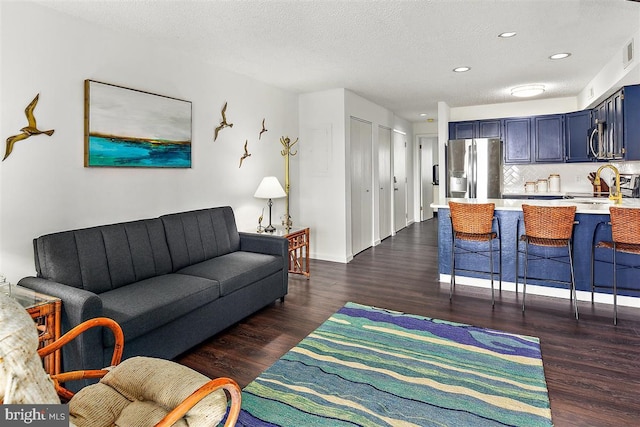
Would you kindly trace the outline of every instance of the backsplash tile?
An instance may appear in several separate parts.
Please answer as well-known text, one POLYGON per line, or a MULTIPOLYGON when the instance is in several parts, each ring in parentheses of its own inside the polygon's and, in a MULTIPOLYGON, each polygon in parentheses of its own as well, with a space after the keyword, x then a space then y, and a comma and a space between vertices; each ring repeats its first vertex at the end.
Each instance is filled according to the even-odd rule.
MULTIPOLYGON (((524 193, 524 186, 527 181, 536 181, 539 179, 546 179, 552 174, 559 174, 561 178, 561 192, 589 192, 593 190, 590 182, 587 178, 590 172, 594 172, 605 163, 592 163, 567 163, 547 164, 503 165, 503 193, 524 193)), ((640 162, 615 162, 614 165, 619 169, 621 173, 640 173, 640 162)), ((608 169, 602 172, 602 177, 608 184, 613 177, 613 173, 608 169)))

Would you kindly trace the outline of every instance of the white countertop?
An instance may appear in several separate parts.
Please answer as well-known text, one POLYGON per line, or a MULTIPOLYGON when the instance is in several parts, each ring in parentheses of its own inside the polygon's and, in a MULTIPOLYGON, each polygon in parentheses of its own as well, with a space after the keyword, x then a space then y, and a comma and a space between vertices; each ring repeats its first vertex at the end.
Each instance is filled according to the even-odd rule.
MULTIPOLYGON (((543 206, 564 206, 573 205, 577 206, 577 213, 596 214, 609 214, 609 206, 614 206, 613 201, 603 197, 604 198, 582 198, 541 200, 531 199, 478 199, 456 198, 448 198, 430 205, 433 208, 448 208, 448 202, 451 201, 462 203, 495 203, 495 210, 506 210, 521 211, 523 204, 543 206)), ((640 208, 640 199, 632 198, 624 198, 621 204, 616 206, 634 208, 640 208)))

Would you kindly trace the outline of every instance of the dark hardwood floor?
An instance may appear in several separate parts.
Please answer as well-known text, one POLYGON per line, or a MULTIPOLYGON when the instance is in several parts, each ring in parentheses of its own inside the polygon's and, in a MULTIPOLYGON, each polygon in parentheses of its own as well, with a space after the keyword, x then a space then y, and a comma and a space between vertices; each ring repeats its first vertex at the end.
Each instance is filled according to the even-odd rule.
POLYGON ((527 309, 524 315, 521 310, 521 294, 505 291, 497 295, 495 310, 491 308, 490 290, 457 285, 453 301, 449 301, 449 284, 438 282, 437 257, 437 219, 410 226, 378 245, 359 254, 348 264, 311 260, 311 279, 289 275, 289 292, 284 303, 276 302, 179 357, 177 361, 193 368, 210 377, 228 376, 234 378, 243 387, 256 377, 348 301, 511 332, 539 337, 551 405, 553 421, 556 426, 640 426, 640 309, 620 307, 618 325, 612 325, 612 305, 579 302, 580 321, 574 319, 569 300, 527 295, 527 309))

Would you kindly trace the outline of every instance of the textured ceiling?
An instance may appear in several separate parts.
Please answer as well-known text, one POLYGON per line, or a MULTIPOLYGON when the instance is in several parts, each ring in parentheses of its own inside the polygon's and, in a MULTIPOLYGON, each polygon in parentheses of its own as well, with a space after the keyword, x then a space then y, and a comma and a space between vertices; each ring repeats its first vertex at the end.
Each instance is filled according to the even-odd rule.
POLYGON ((409 121, 420 121, 419 112, 436 117, 438 100, 455 107, 514 101, 508 89, 521 84, 542 83, 548 90, 537 99, 576 96, 615 54, 622 58, 622 47, 640 28, 640 3, 622 0, 440 0, 334 1, 202 0, 160 1, 146 0, 92 1, 42 0, 37 2, 62 12, 123 32, 140 35, 194 54, 216 65, 290 91, 301 93, 334 88, 346 88, 388 109, 409 121), (572 56, 559 62, 547 59, 556 52, 571 52, 572 56), (517 37, 502 40, 496 36, 504 31, 517 31, 517 37), (473 67, 468 73, 453 73, 452 69, 464 65, 473 67))

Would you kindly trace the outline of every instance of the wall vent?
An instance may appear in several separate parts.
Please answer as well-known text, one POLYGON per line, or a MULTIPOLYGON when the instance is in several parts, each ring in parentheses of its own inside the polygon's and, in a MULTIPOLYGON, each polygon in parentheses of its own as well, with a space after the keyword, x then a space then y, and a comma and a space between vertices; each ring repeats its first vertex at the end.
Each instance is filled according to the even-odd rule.
POLYGON ((634 39, 631 39, 625 46, 623 49, 623 67, 627 69, 627 66, 633 62, 634 58, 634 39))

